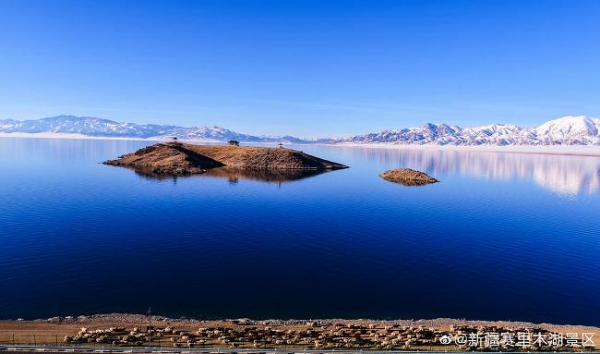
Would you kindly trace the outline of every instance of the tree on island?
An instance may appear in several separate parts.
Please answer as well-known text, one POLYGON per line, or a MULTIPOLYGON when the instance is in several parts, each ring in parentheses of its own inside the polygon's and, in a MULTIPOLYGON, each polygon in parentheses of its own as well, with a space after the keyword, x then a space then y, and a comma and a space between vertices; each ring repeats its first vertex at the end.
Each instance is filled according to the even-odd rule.
POLYGON ((239 146, 239 141, 233 140, 229 140, 228 143, 229 145, 234 146, 239 146))

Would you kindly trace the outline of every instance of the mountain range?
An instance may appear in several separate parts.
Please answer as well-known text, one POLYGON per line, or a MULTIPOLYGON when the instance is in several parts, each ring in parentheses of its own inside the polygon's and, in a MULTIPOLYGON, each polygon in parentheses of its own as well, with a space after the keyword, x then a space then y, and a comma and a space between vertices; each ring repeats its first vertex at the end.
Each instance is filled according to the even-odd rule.
POLYGON ((402 145, 440 145, 463 146, 477 146, 481 145, 496 146, 552 145, 600 145, 600 119, 596 119, 585 116, 568 116, 549 121, 535 128, 524 128, 512 125, 496 124, 470 128, 461 128, 455 125, 448 125, 443 123, 435 124, 428 123, 421 127, 397 130, 386 130, 381 132, 355 136, 341 141, 346 143, 369 144, 379 144, 384 143, 402 145))
POLYGON ((324 143, 353 144, 433 145, 468 146, 486 145, 491 146, 556 145, 585 145, 600 146, 600 119, 583 116, 569 116, 549 121, 535 128, 525 128, 512 125, 498 124, 469 128, 464 128, 443 123, 434 124, 428 123, 420 127, 396 130, 386 130, 376 133, 360 135, 345 139, 303 139, 291 136, 256 136, 236 132, 220 127, 184 127, 172 125, 141 124, 117 122, 111 120, 91 117, 79 117, 63 115, 35 120, 20 121, 11 119, 0 120, 0 133, 41 133, 78 134, 94 137, 110 137, 156 139, 167 139, 175 137, 185 140, 221 141, 236 140, 244 142, 324 143))
POLYGON ((152 139, 170 139, 174 137, 186 140, 223 141, 234 140, 248 142, 279 142, 294 143, 327 142, 331 139, 313 140, 301 139, 289 136, 275 137, 249 135, 235 132, 218 126, 206 127, 185 127, 170 125, 141 124, 118 122, 106 119, 91 117, 79 117, 67 115, 63 115, 35 120, 27 120, 21 121, 10 119, 0 120, 0 133, 44 133, 67 134, 78 134, 93 137, 108 137, 152 139))

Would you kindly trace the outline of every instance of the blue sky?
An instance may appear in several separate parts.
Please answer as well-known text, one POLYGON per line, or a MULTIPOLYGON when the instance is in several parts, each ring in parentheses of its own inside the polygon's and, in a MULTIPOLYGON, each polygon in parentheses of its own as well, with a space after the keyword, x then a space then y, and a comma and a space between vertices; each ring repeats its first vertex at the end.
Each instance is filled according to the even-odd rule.
POLYGON ((600 1, 568 0, 394 1, 275 0, 271 1, 122 1, 0 0, 0 118, 33 119, 61 114, 95 116, 121 121, 192 126, 217 125, 245 133, 308 136, 345 136, 388 129, 418 126, 428 122, 445 122, 467 127, 498 122, 531 126, 562 116, 585 114, 600 118, 600 1))

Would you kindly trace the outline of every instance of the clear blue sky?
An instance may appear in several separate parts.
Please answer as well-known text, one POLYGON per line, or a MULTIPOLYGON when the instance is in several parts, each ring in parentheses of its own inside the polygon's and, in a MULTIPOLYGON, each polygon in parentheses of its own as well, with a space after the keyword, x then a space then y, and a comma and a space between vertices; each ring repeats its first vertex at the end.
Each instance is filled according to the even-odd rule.
POLYGON ((600 1, 504 0, 438 1, 341 1, 316 0, 230 1, 0 0, 0 118, 33 119, 61 114, 95 116, 121 121, 191 126, 216 125, 251 134, 289 134, 299 136, 343 136, 441 122, 470 126, 499 122, 531 126, 562 116, 585 114, 600 118, 600 1))

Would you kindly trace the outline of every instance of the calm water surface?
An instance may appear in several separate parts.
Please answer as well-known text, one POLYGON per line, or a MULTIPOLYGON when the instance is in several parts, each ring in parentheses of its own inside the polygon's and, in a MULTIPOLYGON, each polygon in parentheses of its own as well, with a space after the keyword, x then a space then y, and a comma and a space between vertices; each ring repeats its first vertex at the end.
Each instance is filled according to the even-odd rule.
POLYGON ((312 176, 270 176, 218 175, 159 179, 139 175, 128 169, 101 165, 102 161, 145 146, 149 142, 1 138, 0 149, 0 318, 33 318, 113 312, 145 312, 151 305, 154 313, 169 316, 279 318, 431 318, 504 319, 600 325, 600 158, 594 157, 302 146, 296 148, 352 167, 348 169, 312 176), (423 187, 405 187, 380 180, 378 173, 397 166, 423 170, 443 182, 423 187))

